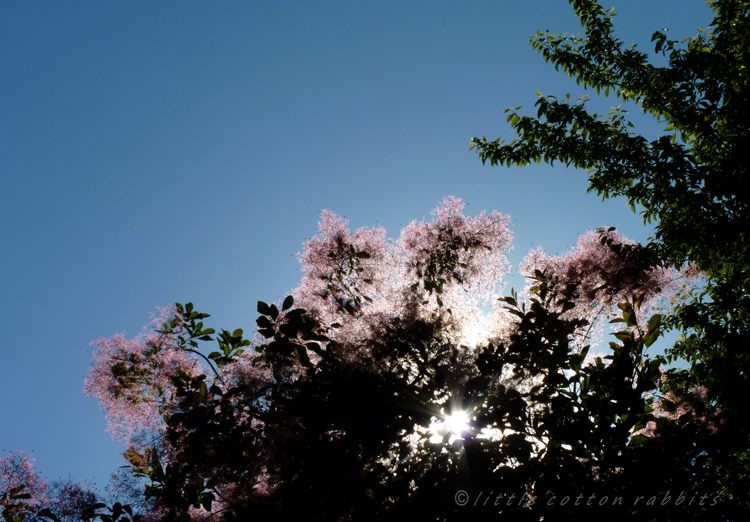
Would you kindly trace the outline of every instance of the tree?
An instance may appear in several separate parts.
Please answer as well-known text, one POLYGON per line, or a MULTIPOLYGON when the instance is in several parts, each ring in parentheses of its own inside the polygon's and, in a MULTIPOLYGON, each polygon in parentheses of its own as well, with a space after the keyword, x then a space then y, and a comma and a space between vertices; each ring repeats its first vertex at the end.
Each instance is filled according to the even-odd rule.
POLYGON ((4 519, 11 521, 16 519, 23 520, 27 513, 41 509, 41 505, 46 502, 46 484, 34 471, 32 459, 19 451, 0 459, 0 506, 2 506, 4 519))
POLYGON ((88 484, 79 484, 72 481, 54 481, 49 487, 35 471, 32 459, 19 450, 0 458, 0 514, 6 522, 88 522, 98 519, 104 522, 130 522, 134 515, 144 522, 151 520, 146 516, 151 510, 151 502, 145 499, 134 475, 128 472, 114 472, 104 496, 88 484))
POLYGON ((621 105, 604 117, 587 111, 588 94, 573 102, 539 94, 535 118, 507 109, 517 139, 508 145, 502 140, 472 139, 483 162, 499 165, 522 165, 543 160, 589 170, 590 190, 605 198, 623 196, 633 209, 642 205, 644 222, 656 221, 656 231, 650 243, 631 249, 645 266, 695 267, 706 275, 706 285, 665 318, 668 325, 682 330, 683 336, 669 352, 671 360, 684 357, 690 364, 689 372, 670 372, 672 386, 706 386, 709 401, 721 407, 729 417, 730 428, 697 450, 696 460, 723 470, 722 492, 724 500, 747 504, 750 473, 747 468, 750 430, 744 393, 750 376, 750 270, 748 193, 745 189, 750 142, 750 2, 743 0, 709 0, 715 16, 708 29, 680 42, 669 39, 665 29, 654 32, 655 53, 669 58, 668 66, 656 66, 646 54, 614 37, 614 9, 606 11, 594 0, 571 0, 585 32, 583 37, 537 33, 530 44, 549 61, 585 87, 635 105, 667 126, 662 136, 650 141, 635 132, 621 105))
POLYGON ((522 264, 532 283, 519 294, 498 298, 510 243, 509 218, 496 212, 465 217, 458 198, 446 198, 431 222, 411 222, 394 243, 379 229, 348 230, 345 220, 324 211, 319 234, 307 243, 301 257, 304 273, 300 287, 280 304, 258 303, 257 335, 250 342, 241 330, 216 332, 202 323, 210 316, 181 303, 159 317, 161 325, 135 342, 100 340, 86 388, 99 396, 109 416, 130 416, 130 409, 151 408, 165 422, 151 426, 151 440, 132 428, 126 457, 136 472, 152 481, 145 490, 161 520, 242 520, 283 515, 319 520, 495 520, 501 514, 516 520, 562 520, 582 513, 619 519, 668 513, 673 520, 700 520, 708 510, 717 521, 736 506, 716 505, 715 491, 695 491, 695 476, 704 484, 716 475, 684 459, 692 447, 721 427, 722 415, 697 391, 657 396, 664 358, 647 356, 647 349, 660 334, 660 315, 644 319, 643 310, 675 292, 685 279, 675 268, 643 268, 631 254, 632 243, 609 229, 585 235, 574 252, 557 259, 533 251, 522 264), (617 311, 621 319, 617 339, 599 357, 589 353, 592 327, 617 311), (206 342, 217 342, 219 348, 205 356, 199 348, 206 342), (491 299, 491 313, 483 314, 480 305, 491 299))

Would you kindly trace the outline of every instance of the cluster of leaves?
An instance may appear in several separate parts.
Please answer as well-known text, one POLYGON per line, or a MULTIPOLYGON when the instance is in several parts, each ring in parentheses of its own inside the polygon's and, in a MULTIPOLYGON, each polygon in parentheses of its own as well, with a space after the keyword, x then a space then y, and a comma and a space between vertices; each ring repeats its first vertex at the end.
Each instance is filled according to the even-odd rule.
MULTIPOLYGON (((274 304, 268 305, 263 302, 258 302, 258 311, 261 315, 257 320, 259 334, 268 341, 262 345, 260 349, 263 353, 255 361, 268 363, 273 368, 288 366, 290 358, 297 356, 301 364, 306 367, 312 366, 308 352, 312 352, 321 358, 325 359, 331 357, 331 350, 325 351, 321 344, 329 340, 324 334, 319 324, 307 315, 303 309, 298 308, 290 310, 294 303, 293 296, 287 296, 282 305, 283 318, 280 314, 279 310, 274 304)), ((362 258, 361 252, 352 251, 352 255, 357 258, 362 258)), ((350 313, 356 313, 353 309, 350 313)))
MULTIPOLYGON (((164 520, 191 520, 202 515, 232 522, 255 516, 294 515, 316 520, 406 520, 418 516, 436 520, 495 519, 500 512, 519 520, 560 519, 580 513, 581 507, 548 506, 540 500, 576 493, 632 496, 637 492, 650 496, 679 488, 689 492, 694 469, 684 458, 707 429, 693 418, 656 416, 644 393, 657 391, 662 358, 647 359, 644 352, 660 333, 660 317, 651 318, 648 331, 640 331, 636 317, 639 302, 620 305, 626 329, 618 333, 607 365, 600 358, 592 365, 584 364, 588 349, 577 351, 571 337, 585 319, 567 320, 561 317, 573 305, 559 302, 554 282, 538 271, 531 301, 519 304, 514 296, 502 299, 519 322, 508 342, 486 343, 471 354, 442 338, 440 322, 393 318, 383 336, 370 341, 371 359, 364 363, 338 358, 336 343, 328 343, 314 364, 303 354, 309 337, 324 343, 323 327, 311 318, 285 325, 283 336, 277 330, 261 348, 258 364, 274 366, 274 380, 228 387, 218 381, 208 386, 205 375, 173 377, 179 401, 164 410, 167 442, 175 452, 165 460, 152 448, 142 454, 131 450, 127 457, 137 472, 153 481, 147 490, 164 520), (452 500, 458 489, 475 496, 486 490, 518 492, 539 499, 538 503, 498 507, 459 506, 452 500), (456 441, 427 439, 424 428, 455 410, 467 411, 472 426, 456 441), (659 438, 633 434, 651 422, 658 423, 659 438)), ((653 505, 597 510, 615 519, 654 513, 653 505)), ((261 318, 281 313, 260 302, 261 318)), ((696 511, 678 510, 671 514, 689 521, 696 511)))
POLYGON ((614 37, 614 9, 606 10, 594 0, 570 0, 586 34, 573 36, 538 33, 530 42, 541 55, 586 88, 636 104, 647 114, 667 123, 663 135, 651 141, 633 131, 634 127, 621 106, 604 116, 587 111, 588 94, 573 102, 539 94, 537 116, 527 116, 510 109, 508 118, 518 138, 507 144, 502 140, 472 139, 481 159, 495 165, 522 166, 533 161, 559 162, 589 171, 590 189, 605 198, 623 196, 635 212, 636 205, 642 206, 644 222, 656 221, 656 231, 650 243, 629 249, 643 265, 684 267, 689 264, 706 275, 706 286, 665 317, 665 323, 682 331, 684 336, 669 351, 670 362, 682 357, 690 363, 689 371, 671 371, 671 379, 685 388, 706 387, 709 401, 719 403, 730 419, 722 437, 726 450, 702 450, 708 466, 723 470, 722 495, 726 501, 747 505, 750 474, 746 468, 750 438, 747 403, 738 391, 746 388, 750 377, 750 358, 746 348, 750 339, 750 272, 748 238, 750 231, 750 200, 744 187, 747 177, 747 152, 750 142, 750 3, 745 0, 708 0, 715 16, 709 27, 693 37, 677 41, 669 38, 665 29, 653 33, 655 53, 668 58, 668 65, 660 66, 651 61, 648 55, 614 37))

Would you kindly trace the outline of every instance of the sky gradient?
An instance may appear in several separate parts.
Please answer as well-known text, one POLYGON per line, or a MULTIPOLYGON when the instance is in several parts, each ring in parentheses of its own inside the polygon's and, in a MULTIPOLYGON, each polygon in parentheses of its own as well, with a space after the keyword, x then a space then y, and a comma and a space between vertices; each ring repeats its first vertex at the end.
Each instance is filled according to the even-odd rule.
MULTIPOLYGON (((252 330, 257 300, 280 301, 297 285, 300 275, 296 254, 315 232, 319 212, 326 208, 350 219, 351 227, 383 225, 393 238, 412 220, 425 218, 448 194, 465 200, 467 214, 496 210, 511 216, 515 238, 510 260, 515 267, 529 249, 540 245, 549 253, 565 254, 586 229, 614 225, 624 235, 643 242, 651 230, 620 201, 603 202, 587 192, 586 173, 544 164, 512 169, 486 167, 468 147, 471 136, 512 137, 502 109, 522 105, 531 113, 537 92, 577 97, 585 91, 538 56, 527 43, 536 30, 575 33, 581 28, 565 0, 528 0, 524 2, 92 2, 3 2, 0 7, 0 305, 5 327, 0 342, 3 399, 0 403, 0 450, 33 449, 38 471, 47 479, 92 477, 103 486, 111 472, 125 464, 122 445, 110 439, 99 404, 81 391, 91 356, 90 341, 122 332, 135 337, 158 306, 191 300, 198 310, 211 314, 207 327, 252 330)), ((617 36, 649 51, 652 32, 667 27, 672 38, 691 36, 711 22, 711 11, 702 0, 630 0, 617 4, 617 36)), ((660 132, 662 125, 632 114, 648 137, 660 132)), ((508 288, 525 284, 517 275, 510 278, 508 288)), ((615 100, 592 101, 606 110, 615 100)))

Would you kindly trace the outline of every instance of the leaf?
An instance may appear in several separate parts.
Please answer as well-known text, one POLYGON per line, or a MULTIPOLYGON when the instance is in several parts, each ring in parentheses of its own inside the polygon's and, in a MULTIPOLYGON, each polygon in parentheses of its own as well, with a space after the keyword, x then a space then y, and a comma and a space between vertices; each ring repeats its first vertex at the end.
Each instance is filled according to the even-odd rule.
POLYGON ((660 331, 657 327, 657 329, 649 331, 644 338, 643 341, 646 347, 650 347, 658 338, 660 335, 660 331))
POLYGON ((59 519, 49 508, 45 508, 43 509, 37 513, 37 516, 40 517, 48 518, 54 521, 59 521, 59 519))
POLYGON ((656 314, 650 318, 648 322, 648 329, 651 330, 658 329, 661 325, 662 320, 662 316, 660 314, 656 314))
POLYGON ((623 331, 619 332, 615 332, 613 335, 617 338, 623 341, 627 339, 632 339, 633 336, 631 332, 627 331, 623 331))
POLYGON ((306 367, 311 367, 312 365, 310 360, 305 346, 299 346, 299 344, 296 348, 301 364, 306 367))
POLYGON ((289 295, 290 296, 287 296, 283 302, 282 306, 282 310, 285 311, 290 308, 293 305, 294 301, 293 296, 289 295))
POLYGON ((274 329, 268 328, 258 329, 258 333, 262 335, 263 337, 268 338, 274 337, 275 333, 274 329))

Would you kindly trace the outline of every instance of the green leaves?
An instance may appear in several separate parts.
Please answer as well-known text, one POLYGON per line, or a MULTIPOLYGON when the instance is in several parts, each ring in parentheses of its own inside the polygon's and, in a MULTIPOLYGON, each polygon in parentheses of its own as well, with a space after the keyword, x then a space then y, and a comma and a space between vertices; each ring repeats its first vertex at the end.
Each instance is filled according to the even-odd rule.
POLYGON ((286 312, 282 319, 275 305, 268 305, 264 302, 258 301, 258 310, 262 315, 256 321, 259 327, 258 332, 270 342, 255 348, 263 354, 257 358, 257 362, 264 362, 269 364, 276 374, 291 363, 291 359, 295 354, 303 366, 308 367, 312 366, 307 350, 311 350, 328 362, 332 359, 332 352, 321 348, 320 343, 328 341, 320 324, 312 318, 302 309, 291 309, 294 301, 292 296, 287 296, 282 307, 286 312))
MULTIPOLYGON (((270 308, 265 302, 259 301, 258 300, 257 309, 258 313, 265 315, 270 315, 271 313, 270 308)), ((292 296, 287 296, 290 297, 292 296)))
POLYGON ((170 325, 164 324, 161 333, 169 333, 181 327, 183 331, 179 336, 180 344, 192 346, 194 348, 198 346, 196 340, 206 341, 211 340, 210 335, 215 333, 214 329, 209 328, 203 329, 203 319, 210 317, 209 314, 200 313, 193 310, 193 303, 188 303, 184 306, 176 302, 175 307, 177 311, 182 317, 182 322, 180 322, 178 317, 173 318, 170 325), (195 322, 197 320, 202 322, 195 322))
POLYGON ((621 303, 617 305, 622 311, 622 319, 616 319, 611 322, 625 322, 628 327, 636 327, 637 325, 636 313, 633 307, 630 303, 621 303))
MULTIPOLYGON (((179 347, 184 350, 195 354, 206 360, 217 377, 222 378, 212 363, 213 361, 219 369, 234 361, 237 356, 244 352, 244 348, 252 343, 248 340, 243 338, 243 329, 236 329, 232 333, 222 330, 221 334, 216 338, 220 351, 213 351, 207 357, 198 350, 198 341, 213 341, 212 335, 216 333, 213 328, 204 328, 202 320, 211 316, 210 315, 193 310, 193 304, 188 302, 185 306, 176 302, 175 307, 178 313, 169 324, 163 323, 163 329, 158 332, 167 335, 176 334, 179 347)), ((259 309, 262 305, 271 314, 278 316, 278 310, 274 305, 269 306, 264 303, 259 302, 259 309)), ((113 367, 113 372, 118 371, 113 367)))
MULTIPOLYGON (((685 359, 692 365, 680 378, 685 385, 707 385, 719 402, 742 418, 748 418, 735 390, 748 385, 750 361, 746 348, 750 330, 750 226, 746 218, 750 207, 750 193, 743 189, 748 176, 746 156, 750 146, 748 65, 750 61, 750 8, 745 1, 727 0, 708 2, 716 13, 709 29, 684 40, 668 38, 665 28, 652 33, 653 51, 668 58, 668 66, 653 63, 648 55, 614 37, 613 11, 606 11, 594 0, 576 0, 572 2, 584 30, 583 37, 536 32, 530 43, 543 59, 576 79, 577 83, 604 95, 613 94, 623 102, 633 101, 658 121, 665 121, 664 135, 651 140, 633 133, 634 126, 620 108, 603 118, 586 110, 583 102, 561 102, 537 92, 537 116, 510 113, 509 118, 517 138, 511 142, 475 138, 470 141, 483 163, 521 167, 533 161, 559 162, 589 171, 590 190, 605 198, 621 196, 634 212, 641 206, 644 223, 655 223, 656 232, 650 245, 620 252, 639 267, 684 267, 689 264, 706 274, 706 296, 693 295, 691 302, 672 307, 668 314, 652 316, 644 333, 637 330, 636 305, 623 305, 621 321, 632 331, 619 332, 616 337, 637 354, 654 344, 664 326, 680 328, 686 335, 669 351, 670 360, 685 359)), ((656 374, 653 361, 647 370, 648 380, 656 374)), ((747 447, 746 436, 736 447, 747 447)), ((745 470, 735 473, 740 476, 750 475, 745 470)), ((646 442, 640 435, 633 442, 646 442)), ((745 460, 748 451, 738 451, 745 460)))
MULTIPOLYGON (((119 520, 122 522, 127 522, 130 520, 126 518, 119 519, 126 512, 131 517, 133 516, 133 512, 131 507, 127 505, 124 506, 117 502, 111 507, 111 514, 99 514, 99 517, 102 522, 115 522, 119 520)), ((103 503, 101 506, 104 507, 103 503)))
MULTIPOLYGON (((261 301, 258 301, 257 309, 258 313, 269 316, 274 320, 278 319, 279 312, 278 308, 273 304, 269 305, 261 301)), ((287 300, 292 297, 288 296, 287 300)))
POLYGON ((220 348, 220 352, 213 352, 209 354, 208 358, 214 361, 217 365, 220 368, 234 361, 237 356, 244 352, 244 347, 252 345, 250 341, 243 338, 243 329, 236 329, 231 334, 227 331, 223 330, 216 340, 220 348))
POLYGON ((660 314, 656 314, 650 318, 648 322, 648 332, 644 338, 644 342, 646 347, 650 347, 658 338, 662 334, 660 330, 662 317, 660 314))

